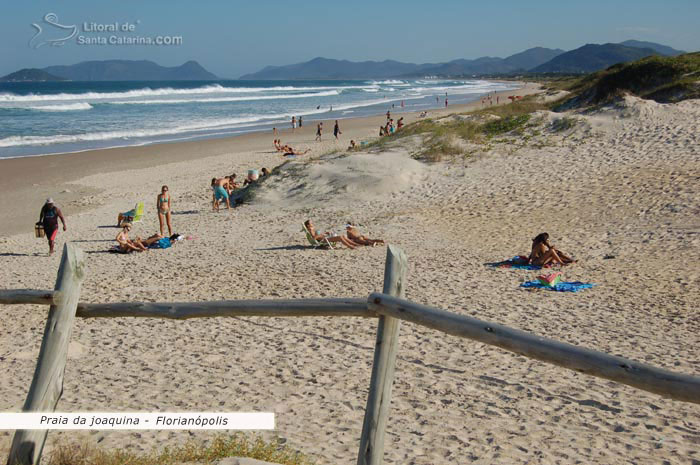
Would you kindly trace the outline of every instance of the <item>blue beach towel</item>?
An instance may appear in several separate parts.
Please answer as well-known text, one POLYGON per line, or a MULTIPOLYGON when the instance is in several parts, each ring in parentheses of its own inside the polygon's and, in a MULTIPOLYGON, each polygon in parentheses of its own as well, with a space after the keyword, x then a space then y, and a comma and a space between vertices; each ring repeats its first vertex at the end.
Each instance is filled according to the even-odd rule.
POLYGON ((595 284, 591 283, 573 282, 560 282, 552 287, 544 285, 535 279, 534 281, 529 281, 521 284, 520 287, 527 288, 538 288, 556 291, 565 292, 576 292, 581 290, 586 289, 592 288, 595 284))
POLYGON ((149 247, 149 248, 154 249, 165 249, 171 247, 171 243, 170 238, 166 237, 161 239, 160 239, 149 247))
POLYGON ((525 270, 539 270, 543 267, 535 265, 527 264, 527 257, 515 256, 513 258, 499 262, 491 263, 486 263, 487 266, 499 268, 524 269, 525 270))

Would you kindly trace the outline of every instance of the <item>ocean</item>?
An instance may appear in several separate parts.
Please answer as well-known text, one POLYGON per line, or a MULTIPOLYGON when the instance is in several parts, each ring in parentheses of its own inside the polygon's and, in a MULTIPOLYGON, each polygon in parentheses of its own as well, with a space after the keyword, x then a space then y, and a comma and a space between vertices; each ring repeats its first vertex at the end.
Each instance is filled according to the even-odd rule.
POLYGON ((513 88, 513 84, 476 80, 457 80, 257 81, 223 80, 219 81, 42 82, 0 83, 0 158, 20 157, 81 151, 102 148, 141 145, 234 135, 254 131, 289 128, 291 116, 303 116, 304 125, 312 125, 316 121, 383 114, 388 110, 401 111, 401 101, 405 111, 420 111, 443 106, 446 94, 450 104, 460 104, 476 100, 486 93, 513 88))

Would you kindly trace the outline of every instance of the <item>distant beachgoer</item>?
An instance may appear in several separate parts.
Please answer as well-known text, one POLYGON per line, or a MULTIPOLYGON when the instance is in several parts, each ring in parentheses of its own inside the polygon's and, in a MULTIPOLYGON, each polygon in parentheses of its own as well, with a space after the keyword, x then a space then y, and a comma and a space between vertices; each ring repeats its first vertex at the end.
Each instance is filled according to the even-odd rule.
POLYGON ((164 185, 162 188, 161 192, 157 197, 157 209, 160 227, 161 234, 165 233, 164 232, 164 223, 168 224, 167 225, 169 234, 172 235, 171 212, 171 199, 168 193, 168 186, 164 185))
POLYGON ((320 109, 320 105, 317 105, 316 109, 318 109, 316 110, 320 109))
POLYGON ((339 135, 342 134, 339 127, 338 120, 335 120, 335 123, 333 132, 336 139, 337 140, 339 135))
POLYGON ((395 103, 392 103, 392 109, 396 108, 395 107, 395 103))
POLYGON ((315 140, 317 141, 321 141, 322 137, 322 122, 319 122, 317 126, 316 136, 315 140))
POLYGON ((447 109, 448 105, 448 99, 446 96, 445 101, 445 106, 447 109))
POLYGON ((439 104, 439 96, 436 96, 436 103, 439 104))
POLYGON ((297 117, 293 116, 291 122, 292 127, 293 131, 296 129, 296 118, 297 117))
POLYGON ((354 242, 350 240, 346 237, 341 235, 334 235, 329 232, 326 232, 322 234, 316 232, 315 228, 311 220, 306 220, 304 224, 311 235, 315 240, 319 241, 326 240, 330 242, 340 242, 349 248, 354 249, 360 244, 354 242))
POLYGON ((380 126, 379 131, 379 135, 380 137, 386 135, 385 127, 384 126, 380 126))
POLYGON ((212 178, 211 186, 213 191, 213 203, 212 203, 214 211, 219 211, 219 202, 224 201, 228 210, 230 208, 230 203, 228 191, 227 191, 229 179, 225 177, 223 178, 212 178))
POLYGON ((300 129, 302 126, 302 116, 299 116, 298 119, 298 125, 300 129))
POLYGON ((369 246, 373 246, 377 244, 384 244, 384 240, 380 239, 370 239, 361 234, 350 222, 346 226, 346 233, 348 238, 354 243, 369 246))
POLYGON ((391 115, 390 111, 387 111, 386 115, 387 119, 387 121, 391 119, 391 115))
POLYGON ((277 128, 275 127, 273 127, 273 136, 277 136, 278 134, 277 128))
POLYGON ((402 117, 401 116, 397 122, 397 130, 400 130, 404 125, 403 120, 404 118, 402 117))
POLYGON ((405 105, 404 106, 404 101, 402 100, 400 105, 403 109, 405 105))
POLYGON ((548 233, 544 232, 536 236, 533 240, 531 253, 528 259, 528 263, 533 265, 544 266, 550 264, 558 264, 563 265, 576 262, 575 261, 550 245, 548 241, 549 237, 548 233))
POLYGON ((66 231, 66 223, 61 211, 55 204, 52 198, 47 198, 40 212, 39 223, 42 223, 46 238, 47 238, 49 246, 49 255, 54 254, 54 246, 58 231, 58 224, 59 218, 63 226, 63 230, 66 231))
POLYGON ((147 247, 139 240, 134 241, 129 238, 129 233, 133 226, 129 223, 125 223, 123 226, 122 231, 116 236, 116 240, 119 248, 122 252, 127 253, 134 251, 142 252, 147 250, 147 247))
POLYGON ((329 112, 332 112, 333 110, 332 104, 331 106, 330 104, 329 112))

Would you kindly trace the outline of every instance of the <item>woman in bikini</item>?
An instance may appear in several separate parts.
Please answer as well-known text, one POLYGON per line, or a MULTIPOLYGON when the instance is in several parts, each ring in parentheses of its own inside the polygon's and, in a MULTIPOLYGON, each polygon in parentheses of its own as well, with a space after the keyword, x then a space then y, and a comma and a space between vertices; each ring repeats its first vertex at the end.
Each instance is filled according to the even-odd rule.
POLYGON ((131 230, 131 223, 125 223, 122 230, 116 237, 116 241, 118 242, 119 249, 124 253, 129 253, 133 251, 141 252, 147 250, 147 248, 139 239, 135 240, 131 240, 129 237, 129 233, 131 230))
POLYGON ((161 193, 157 196, 157 207, 158 215, 160 226, 160 234, 164 236, 164 222, 168 223, 167 224, 168 230, 169 235, 172 235, 171 215, 171 199, 168 192, 169 190, 167 185, 163 185, 161 193))
POLYGON ((354 242, 350 240, 344 236, 334 236, 327 232, 323 234, 317 233, 313 224, 310 220, 306 220, 304 224, 311 235, 314 239, 318 241, 327 240, 330 242, 340 242, 346 246, 351 249, 355 249, 359 244, 354 242))
POLYGON ((350 223, 346 224, 346 229, 347 237, 354 243, 367 246, 374 246, 378 244, 384 244, 384 240, 378 239, 372 239, 368 238, 363 235, 350 223))
POLYGON ((555 264, 564 265, 576 262, 575 261, 550 245, 548 241, 549 237, 548 233, 544 232, 536 236, 533 240, 531 253, 528 259, 528 264, 543 266, 550 264, 555 264))

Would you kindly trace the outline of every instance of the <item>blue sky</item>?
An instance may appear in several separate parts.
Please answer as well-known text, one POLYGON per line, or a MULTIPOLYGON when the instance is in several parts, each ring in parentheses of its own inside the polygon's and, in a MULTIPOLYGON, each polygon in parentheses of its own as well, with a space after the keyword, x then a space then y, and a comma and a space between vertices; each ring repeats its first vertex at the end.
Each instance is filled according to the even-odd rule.
MULTIPOLYGON (((519 1, 501 0, 482 2, 447 0, 420 1, 410 0, 385 2, 360 0, 340 2, 323 1, 127 0, 6 0, 0 20, 0 76, 24 67, 40 67, 98 59, 148 59, 171 67, 193 58, 220 77, 236 77, 268 65, 291 64, 320 56, 353 60, 375 60, 392 59, 411 62, 438 62, 483 56, 506 56, 534 46, 570 49, 589 43, 617 42, 632 38, 657 42, 688 51, 700 51, 700 0, 589 0, 580 2, 544 0, 519 1), (134 32, 117 34, 127 36, 182 36, 183 44, 178 46, 77 45, 74 38, 63 46, 44 45, 36 49, 30 48, 29 42, 35 32, 32 22, 44 26, 44 37, 51 39, 49 32, 62 33, 42 20, 47 13, 56 13, 58 24, 81 26, 85 23, 135 23, 134 32)), ((100 36, 110 37, 111 33, 96 34, 77 31, 84 37, 100 36)))

